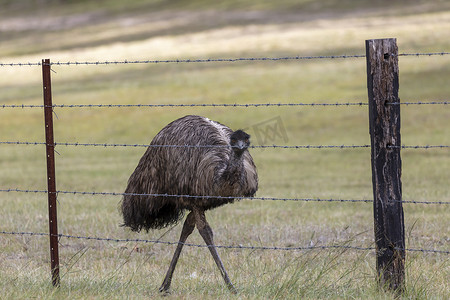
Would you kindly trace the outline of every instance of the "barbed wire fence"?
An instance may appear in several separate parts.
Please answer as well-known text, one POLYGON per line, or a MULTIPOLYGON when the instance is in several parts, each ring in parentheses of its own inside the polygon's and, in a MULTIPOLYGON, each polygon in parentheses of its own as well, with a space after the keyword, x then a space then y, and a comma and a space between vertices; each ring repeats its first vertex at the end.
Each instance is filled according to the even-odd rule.
MULTIPOLYGON (((205 104, 50 104, 39 105, 19 104, 0 104, 1 109, 49 109, 52 113, 55 108, 68 109, 101 108, 142 108, 207 107, 252 108, 277 107, 299 107, 303 106, 314 107, 368 107, 370 103, 362 102, 311 103, 307 102, 277 103, 241 103, 219 104, 215 103, 205 104)), ((299 60, 328 59, 351 59, 366 58, 366 55, 332 55, 330 56, 302 56, 268 57, 197 59, 147 60, 99 61, 90 62, 86 61, 78 62, 56 62, 0 63, 0 67, 4 67, 67 66, 117 65, 128 64, 199 63, 220 63, 299 60)), ((223 147, 225 146, 202 145, 163 145, 141 144, 111 143, 48 142, 14 141, 0 141, 0 145, 42 145, 51 148, 54 152, 56 146, 91 147, 192 147, 196 148, 211 147, 223 147)), ((138 239, 123 239, 62 234, 30 232, 0 231, 0 234, 7 235, 47 236, 51 238, 62 238, 92 240, 107 242, 134 242, 175 245, 180 242, 138 239)), ((369 247, 345 245, 318 245, 302 247, 280 247, 220 245, 216 248, 235 249, 267 250, 300 251, 338 249, 369 251, 377 250, 375 247, 369 247)), ((13 188, 2 188, 0 192, 7 193, 45 193, 56 197, 60 194, 65 194, 99 196, 120 196, 131 195, 126 193, 78 191, 21 189, 13 188)), ((250 148, 295 149, 348 149, 371 148, 371 145, 257 145, 250 148)), ((273 201, 367 203, 373 203, 373 199, 355 199, 291 198, 263 197, 251 197, 252 200, 273 201)), ((390 106, 411 105, 448 105, 450 101, 434 100, 426 101, 394 101, 385 104, 390 106)), ((391 149, 448 149, 450 145, 386 145, 391 149)), ((210 196, 151 194, 132 194, 134 195, 160 197, 189 197, 246 199, 249 197, 232 197, 210 196)), ((396 247, 395 250, 448 255, 450 251, 434 249, 418 249, 402 247, 396 247)), ((391 56, 400 57, 406 57, 439 56, 450 55, 450 52, 436 52, 432 53, 402 53, 391 56)), ((407 204, 438 205, 449 205, 449 201, 436 201, 394 200, 394 201, 407 204)), ((198 247, 209 247, 206 245, 200 245, 184 243, 185 246, 198 247)))

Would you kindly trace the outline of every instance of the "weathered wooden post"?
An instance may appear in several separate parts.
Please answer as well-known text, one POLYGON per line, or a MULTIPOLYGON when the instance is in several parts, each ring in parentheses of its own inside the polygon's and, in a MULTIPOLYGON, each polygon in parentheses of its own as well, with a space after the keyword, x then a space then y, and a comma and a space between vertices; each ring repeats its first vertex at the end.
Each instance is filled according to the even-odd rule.
POLYGON ((51 268, 52 282, 53 286, 57 287, 60 285, 59 266, 58 236, 57 221, 56 191, 55 160, 53 124, 53 111, 51 87, 51 67, 49 58, 42 61, 43 83, 44 110, 45 124, 46 147, 47 169, 48 200, 49 220, 50 257, 51 263, 51 268))
POLYGON ((400 132, 400 109, 398 93, 399 85, 398 52, 396 39, 379 39, 366 41, 367 80, 369 104, 369 119, 371 142, 371 152, 372 174, 374 201, 374 225, 376 249, 376 259, 378 278, 380 286, 399 293, 403 290, 405 273, 404 268, 405 256, 404 219, 402 204, 401 165, 400 147, 401 143, 400 132))

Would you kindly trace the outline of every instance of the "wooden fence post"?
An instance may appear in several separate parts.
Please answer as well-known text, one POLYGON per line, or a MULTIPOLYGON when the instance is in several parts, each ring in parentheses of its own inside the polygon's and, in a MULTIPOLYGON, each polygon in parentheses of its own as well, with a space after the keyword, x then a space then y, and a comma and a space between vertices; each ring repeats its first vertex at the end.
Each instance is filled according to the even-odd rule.
POLYGON ((366 41, 367 80, 369 104, 369 121, 371 141, 371 152, 372 174, 374 201, 374 225, 376 249, 376 259, 378 278, 379 286, 399 293, 404 289, 405 240, 404 235, 404 217, 402 205, 401 164, 400 147, 401 143, 400 134, 400 109, 398 93, 399 85, 398 52, 396 39, 378 39, 366 41))
POLYGON ((55 166, 54 136, 53 129, 53 111, 51 87, 51 67, 49 59, 42 60, 43 84, 44 108, 45 125, 46 147, 47 173, 48 195, 49 225, 50 253, 52 282, 53 286, 57 287, 60 285, 59 266, 58 240, 57 217, 57 205, 55 166))

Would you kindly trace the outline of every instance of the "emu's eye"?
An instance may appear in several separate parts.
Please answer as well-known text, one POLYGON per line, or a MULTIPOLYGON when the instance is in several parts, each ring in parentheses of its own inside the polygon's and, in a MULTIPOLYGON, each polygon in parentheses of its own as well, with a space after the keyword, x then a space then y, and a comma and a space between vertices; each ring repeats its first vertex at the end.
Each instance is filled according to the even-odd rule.
POLYGON ((232 144, 235 144, 236 143, 236 139, 234 138, 232 138, 231 141, 232 144))
POLYGON ((246 137, 245 142, 248 143, 249 141, 248 137, 247 139, 246 137))

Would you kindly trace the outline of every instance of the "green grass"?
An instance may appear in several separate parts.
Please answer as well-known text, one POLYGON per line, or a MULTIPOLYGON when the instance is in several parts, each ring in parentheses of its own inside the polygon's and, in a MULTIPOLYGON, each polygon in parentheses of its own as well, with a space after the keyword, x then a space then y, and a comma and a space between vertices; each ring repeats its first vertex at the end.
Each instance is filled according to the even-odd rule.
MULTIPOLYGON (((415 1, 403 10, 397 3, 385 8, 383 0, 350 6, 356 2, 324 1, 323 6, 317 7, 310 1, 281 1, 277 7, 270 1, 219 2, 215 8, 201 1, 180 1, 165 7, 158 1, 139 1, 125 9, 122 1, 108 1, 109 6, 94 6, 84 1, 73 1, 67 6, 52 3, 49 19, 83 13, 92 8, 101 17, 96 21, 91 18, 75 26, 41 31, 37 29, 10 31, 0 37, 1 62, 34 61, 49 57, 52 61, 146 59, 348 54, 364 54, 364 39, 397 36, 400 52, 449 51, 450 16, 445 2, 437 1, 415 1), (254 10, 255 19, 244 18, 249 9, 254 10), (154 19, 156 9, 164 18, 154 19), (124 20, 142 20, 123 25, 124 20)), ((259 103, 268 102, 363 102, 367 100, 365 59, 185 64, 152 64, 105 66, 52 66, 53 101, 57 104, 259 103)), ((374 252, 341 249, 321 251, 286 251, 219 249, 220 256, 239 293, 235 297, 227 290, 213 261, 205 248, 185 247, 175 273, 170 298, 202 299, 365 298, 385 299, 393 296, 377 289, 374 252)), ((236 129, 245 128, 252 136, 252 144, 308 145, 369 145, 367 106, 355 107, 233 108, 55 108, 55 138, 58 142, 147 144, 166 123, 187 114, 204 115, 236 129), (284 125, 285 135, 266 139, 258 135, 262 122, 271 121, 284 125)), ((127 242, 112 242, 62 238, 60 244, 62 282, 58 290, 50 285, 48 242, 47 237, 0 234, 0 285, 3 298, 139 299, 159 296, 158 291, 175 247, 162 244, 127 242)), ((292 247, 315 245, 347 245, 373 247, 373 216, 371 203, 333 203, 245 200, 207 213, 217 245, 240 245, 292 247)), ((371 199, 370 149, 325 150, 252 149, 260 179, 259 197, 371 199)), ((66 147, 58 146, 56 160, 57 190, 122 192, 145 148, 66 147)), ((107 238, 177 241, 181 226, 138 234, 120 227, 121 219, 117 208, 120 197, 59 194, 58 199, 59 232, 63 234, 107 238)), ((450 201, 448 185, 450 158, 448 149, 422 150, 406 149, 402 151, 404 200, 450 201)), ((400 96, 402 101, 448 100, 450 60, 448 56, 400 57, 400 96)), ((448 255, 407 252, 405 299, 446 299, 450 297, 448 255)), ((0 188, 46 189, 44 146, 0 145, 0 188)), ((404 204, 407 248, 448 250, 449 212, 446 206, 404 204)), ((447 106, 402 106, 402 143, 408 145, 449 145, 447 106)), ((2 231, 46 232, 48 227, 46 194, 0 193, 2 231)), ((0 67, 0 104, 42 104, 41 71, 39 67, 0 67)), ((0 110, 1 141, 44 141, 43 114, 40 109, 4 109, 0 110)), ((5 1, 0 26, 16 18, 29 18, 33 7, 20 6, 5 1)), ((187 242, 204 244, 196 231, 187 242)))

